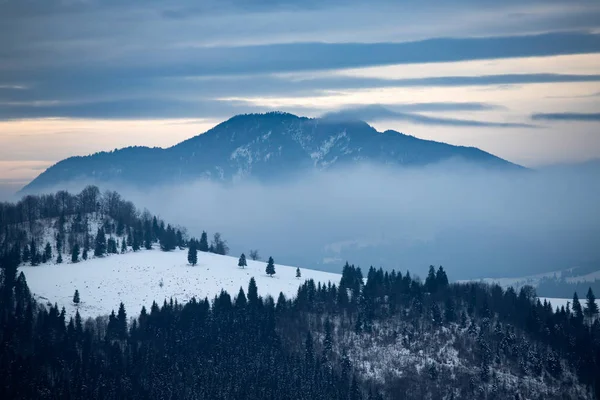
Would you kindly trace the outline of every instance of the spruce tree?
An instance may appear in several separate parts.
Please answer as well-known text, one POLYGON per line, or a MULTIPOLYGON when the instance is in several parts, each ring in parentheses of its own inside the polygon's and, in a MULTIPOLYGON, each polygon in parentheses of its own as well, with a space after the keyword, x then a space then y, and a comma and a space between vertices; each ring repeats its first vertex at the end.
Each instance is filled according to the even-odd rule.
POLYGON ((127 244, 125 238, 123 238, 121 245, 121 253, 123 254, 127 252, 127 244))
POLYGON ((117 318, 117 334, 119 339, 125 339, 127 336, 127 318, 125 308, 123 303, 121 301, 119 308, 117 318))
POLYGON ((436 290, 437 286, 435 269, 433 265, 430 265, 429 270, 429 272, 424 284, 426 290, 430 293, 434 293, 436 290))
POLYGON ((247 303, 247 299, 244 292, 242 287, 240 287, 238 294, 235 300, 235 304, 236 308, 240 308, 240 309, 245 307, 247 303))
POLYGON ((301 278, 301 272, 299 268, 300 267, 297 267, 296 272, 296 278, 299 278, 297 279, 301 278))
POLYGON ((596 303, 596 298, 590 286, 589 288, 586 297, 587 301, 586 302, 586 306, 584 312, 586 317, 588 318, 590 325, 593 323, 594 319, 599 312, 598 306, 596 303))
POLYGON ((51 246, 49 242, 47 242, 45 246, 44 254, 47 261, 52 259, 52 250, 51 246))
POLYGON ((248 298, 248 303, 252 306, 253 306, 257 305, 258 301, 258 291, 255 279, 252 277, 249 282, 247 300, 248 298))
POLYGON ((80 251, 79 244, 75 243, 75 244, 73 247, 72 253, 72 257, 71 259, 72 263, 77 263, 79 260, 79 253, 80 251))
POLYGON ((57 261, 56 262, 57 264, 61 264, 63 262, 62 253, 58 253, 57 261))
POLYGON ((325 324, 325 337, 323 343, 323 350, 326 355, 329 355, 332 351, 333 347, 333 343, 332 330, 333 330, 331 322, 328 319, 325 324))
POLYGON ((56 245, 57 253, 62 253, 63 247, 63 239, 61 234, 59 231, 56 236, 56 245))
POLYGON ((78 291, 76 288, 73 298, 73 303, 77 305, 80 303, 80 296, 78 291))
POLYGON ((198 250, 204 252, 208 252, 209 250, 209 246, 207 237, 207 233, 204 231, 203 230, 201 237, 198 247, 198 250))
POLYGON ((577 293, 575 292, 573 296, 573 301, 572 308, 574 316, 576 320, 581 321, 583 320, 583 312, 582 307, 579 301, 577 293))
POLYGON ((24 262, 29 262, 30 260, 31 252, 30 254, 29 246, 26 244, 23 249, 22 260, 24 262))
POLYGON ((188 250, 188 263, 194 267, 197 263, 197 243, 195 239, 191 239, 189 243, 188 250))
POLYGON ((238 267, 242 267, 243 268, 247 266, 247 264, 246 257, 244 253, 242 253, 239 259, 238 263, 238 267))
POLYGON ((438 269, 436 276, 436 285, 438 290, 442 290, 448 287, 449 283, 447 275, 442 266, 441 265, 438 269))
POLYGON ((266 267, 266 274, 267 274, 271 277, 276 273, 275 270, 274 261, 272 257, 269 257, 268 263, 266 267))
MULTIPOLYGON (((145 249, 150 250, 152 249, 152 233, 149 228, 144 231, 144 245, 145 249)), ((162 243, 161 241, 161 245, 162 247, 162 243)))
POLYGON ((137 230, 133 232, 132 246, 132 250, 135 252, 139 251, 140 249, 140 239, 139 230, 138 232, 137 230))
POLYGON ((34 239, 32 238, 31 242, 30 251, 31 252, 30 256, 31 266, 35 266, 39 265, 40 260, 40 256, 38 252, 37 246, 34 239))
POLYGON ((117 249, 117 243, 115 239, 111 237, 107 240, 107 253, 110 254, 115 254, 118 252, 117 249))
POLYGON ((103 257, 106 253, 106 237, 103 228, 99 228, 96 236, 95 243, 94 256, 99 257, 103 257))

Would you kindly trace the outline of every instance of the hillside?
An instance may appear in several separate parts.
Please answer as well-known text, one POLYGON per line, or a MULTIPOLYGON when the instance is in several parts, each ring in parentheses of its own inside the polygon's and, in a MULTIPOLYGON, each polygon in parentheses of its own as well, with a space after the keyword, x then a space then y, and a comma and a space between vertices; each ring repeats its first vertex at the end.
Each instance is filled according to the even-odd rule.
POLYGON ((40 393, 79 398, 131 398, 137 392, 143 398, 187 397, 192 398, 261 398, 318 399, 501 399, 591 399, 597 380, 600 320, 540 302, 528 288, 518 291, 477 283, 450 284, 444 268, 431 266, 425 281, 408 273, 369 268, 364 276, 361 269, 347 263, 339 274, 303 269, 299 278, 294 267, 275 265, 275 276, 266 276, 265 262, 248 260, 245 268, 238 267, 238 257, 227 257, 227 243, 216 233, 210 245, 205 231, 197 241, 146 211, 141 212, 114 192, 99 193, 99 189, 90 186, 77 195, 62 192, 41 196, 28 196, 16 204, 0 203, 0 317, 0 361, 0 383, 10 398, 38 398, 40 393), (48 243, 52 255, 41 261, 36 257, 44 240, 48 243), (188 263, 188 246, 200 248, 195 266, 188 263), (90 249, 86 259, 76 257, 79 244, 90 249), (82 371, 78 376, 70 374, 77 367, 82 371), (72 302, 77 289, 80 303, 72 302), (24 379, 35 384, 21 386, 24 379))
POLYGON ((251 177, 262 180, 270 180, 311 170, 323 170, 362 162, 404 166, 420 166, 451 159, 459 159, 484 167, 507 169, 520 168, 515 165, 476 148, 457 146, 420 139, 394 131, 379 132, 363 121, 342 121, 335 119, 311 119, 284 113, 238 115, 201 134, 167 149, 140 147, 133 147, 81 157, 71 157, 49 168, 24 188, 24 192, 34 192, 63 183, 73 181, 93 183, 111 182, 138 185, 149 185, 200 178, 205 178, 220 181, 231 181, 251 177))
POLYGON ((193 298, 211 300, 223 290, 232 293, 237 293, 241 286, 246 290, 250 279, 255 278, 261 296, 271 295, 275 299, 281 291, 286 297, 292 297, 297 293, 298 287, 306 278, 325 284, 338 282, 341 275, 306 269, 301 269, 302 278, 296 278, 296 268, 275 264, 276 274, 270 278, 265 272, 266 262, 248 260, 248 266, 244 268, 237 267, 238 258, 202 252, 198 252, 198 264, 194 266, 187 264, 187 250, 179 250, 164 252, 156 248, 152 250, 145 250, 91 259, 77 263, 50 263, 37 266, 21 266, 18 270, 24 272, 33 296, 42 303, 57 304, 60 308, 65 307, 67 314, 73 316, 77 309, 83 318, 107 315, 113 310, 117 310, 121 301, 130 312, 139 312, 144 305, 148 310, 154 301, 161 305, 163 301, 172 299, 182 304, 193 298), (72 301, 75 290, 79 290, 81 301, 80 305, 75 305, 72 301))

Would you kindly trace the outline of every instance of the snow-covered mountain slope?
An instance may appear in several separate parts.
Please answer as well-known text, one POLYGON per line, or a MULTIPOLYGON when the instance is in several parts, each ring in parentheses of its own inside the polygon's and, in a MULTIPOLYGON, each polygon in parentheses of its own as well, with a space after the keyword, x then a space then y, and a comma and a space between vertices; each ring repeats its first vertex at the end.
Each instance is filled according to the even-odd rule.
POLYGON ((48 169, 28 185, 23 191, 34 192, 69 181, 147 185, 200 178, 207 178, 219 181, 239 180, 250 176, 262 180, 272 179, 313 170, 322 170, 340 166, 365 162, 379 164, 409 166, 430 164, 450 159, 460 159, 484 167, 507 169, 519 169, 516 165, 473 147, 464 147, 420 139, 391 130, 380 132, 362 121, 342 121, 335 119, 311 119, 284 113, 238 115, 201 134, 167 149, 140 147, 133 147, 81 157, 72 157, 62 161, 48 169))
POLYGON ((237 258, 209 253, 198 252, 198 263, 195 267, 187 264, 187 250, 176 250, 169 253, 154 249, 92 259, 78 263, 46 264, 34 267, 24 265, 18 269, 24 272, 31 291, 41 303, 56 303, 60 306, 64 306, 68 315, 73 315, 78 308, 82 317, 94 317, 108 314, 113 310, 117 310, 120 302, 124 303, 127 311, 132 315, 137 315, 144 305, 148 310, 154 300, 161 305, 165 299, 185 302, 194 297, 211 299, 223 289, 233 296, 237 295, 240 287, 246 292, 250 278, 254 277, 258 287, 259 294, 263 296, 270 295, 276 298, 282 291, 287 298, 297 293, 298 288, 305 279, 311 279, 323 283, 339 283, 340 275, 315 270, 301 269, 302 277, 296 279, 296 267, 275 265, 276 274, 270 278, 265 272, 266 262, 248 260, 247 268, 239 268, 237 258), (78 307, 72 301, 75 290, 79 290, 81 301, 78 307))

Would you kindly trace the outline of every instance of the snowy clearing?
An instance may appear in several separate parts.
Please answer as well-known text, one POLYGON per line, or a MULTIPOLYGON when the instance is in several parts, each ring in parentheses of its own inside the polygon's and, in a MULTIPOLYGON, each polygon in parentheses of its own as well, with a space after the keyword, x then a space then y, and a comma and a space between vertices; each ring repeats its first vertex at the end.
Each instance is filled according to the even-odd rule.
POLYGON ((556 310, 557 306, 559 308, 563 306, 564 306, 566 310, 567 304, 568 303, 572 303, 572 299, 560 298, 553 298, 539 297, 539 300, 543 303, 545 300, 549 302, 554 310, 556 310))
POLYGON ((77 263, 46 264, 35 267, 23 266, 19 268, 25 275, 30 289, 35 297, 43 304, 50 303, 65 307, 68 315, 73 315, 78 309, 83 318, 109 314, 113 310, 117 310, 120 302, 123 302, 129 315, 137 315, 144 305, 148 310, 154 300, 160 305, 166 299, 172 298, 180 302, 186 302, 193 297, 211 299, 223 289, 233 297, 237 294, 241 286, 246 291, 251 277, 255 277, 260 295, 272 295, 275 299, 281 291, 288 297, 296 295, 298 287, 307 279, 313 279, 317 282, 338 284, 341 276, 337 274, 301 268, 302 278, 296 278, 296 267, 275 265, 276 273, 272 278, 265 274, 266 262, 247 260, 248 266, 243 269, 238 267, 238 257, 223 256, 210 253, 198 252, 198 265, 190 266, 187 262, 187 250, 177 250, 170 252, 165 252, 155 249, 148 251, 142 251, 91 259, 77 263), (78 307, 73 304, 72 299, 76 288, 80 294, 81 302, 78 307))

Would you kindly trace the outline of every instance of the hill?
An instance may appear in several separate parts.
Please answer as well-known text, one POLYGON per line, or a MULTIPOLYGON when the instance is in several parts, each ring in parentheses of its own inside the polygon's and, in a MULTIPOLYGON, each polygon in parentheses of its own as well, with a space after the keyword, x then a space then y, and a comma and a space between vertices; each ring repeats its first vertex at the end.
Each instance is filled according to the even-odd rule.
POLYGON ((187 263, 187 250, 165 252, 155 249, 96 258, 77 263, 47 264, 36 266, 22 266, 18 269, 24 273, 33 296, 41 303, 56 304, 66 309, 68 315, 73 316, 77 310, 83 318, 105 315, 118 308, 121 301, 129 311, 138 312, 144 305, 148 310, 154 301, 161 305, 172 300, 184 303, 193 298, 211 300, 223 290, 236 294, 241 287, 246 289, 251 278, 255 279, 261 295, 276 298, 281 292, 287 297, 292 297, 297 293, 299 285, 307 278, 323 284, 339 282, 340 275, 307 269, 301 269, 302 278, 296 278, 296 267, 275 264, 275 274, 272 278, 265 273, 266 262, 248 260, 245 268, 238 267, 238 258, 203 252, 198 252, 198 265, 192 266, 187 263), (72 301, 75 290, 80 292, 81 304, 75 305, 72 301))
POLYGON ((516 165, 473 147, 464 147, 420 139, 394 131, 379 132, 365 122, 324 118, 311 119, 290 114, 276 113, 238 115, 201 134, 167 149, 140 147, 132 147, 80 157, 70 157, 49 168, 24 188, 24 192, 35 192, 67 182, 74 181, 93 183, 108 182, 147 185, 201 178, 223 181, 239 180, 250 176, 256 179, 269 180, 302 173, 308 170, 323 170, 362 162, 406 166, 418 166, 441 162, 450 159, 460 159, 483 167, 507 169, 519 169, 516 165))
POLYGON ((197 398, 263 398, 318 399, 389 399, 456 398, 591 399, 597 381, 600 321, 540 302, 528 287, 518 291, 473 282, 450 284, 444 268, 431 266, 424 282, 408 273, 369 268, 365 277, 361 269, 347 263, 339 274, 302 269, 298 279, 295 268, 276 264, 274 277, 266 276, 265 262, 249 260, 246 268, 238 267, 237 258, 227 256, 227 244, 216 234, 210 246, 205 233, 199 241, 188 238, 183 228, 176 229, 111 192, 100 195, 97 188, 89 187, 75 196, 65 192, 41 196, 28 196, 16 204, 0 204, 0 343, 0 384, 9 398, 39 398, 40 393, 76 398, 163 398, 171 396, 197 398), (96 230, 87 260, 71 259, 67 255, 96 230), (39 262, 33 255, 43 239, 50 243, 51 256, 39 262), (200 246, 196 265, 188 265, 185 247, 200 246), (110 243, 121 243, 120 251, 109 251, 110 243), (73 302, 75 290, 80 294, 78 305, 73 302))

